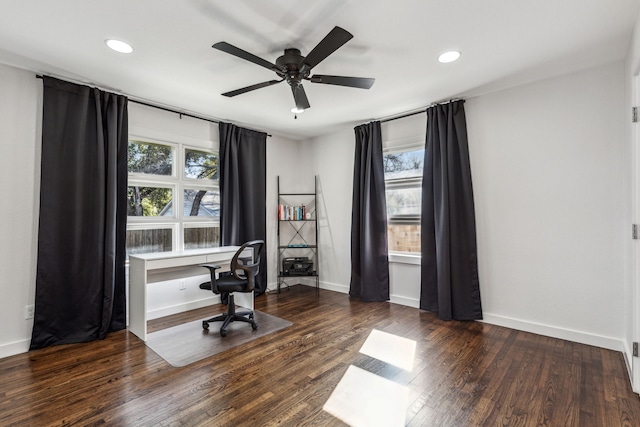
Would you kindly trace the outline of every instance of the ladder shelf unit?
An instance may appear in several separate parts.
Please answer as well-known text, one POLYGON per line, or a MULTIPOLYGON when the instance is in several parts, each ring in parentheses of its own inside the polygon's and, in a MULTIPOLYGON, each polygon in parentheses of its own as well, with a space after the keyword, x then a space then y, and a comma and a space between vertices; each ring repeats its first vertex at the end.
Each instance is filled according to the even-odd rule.
POLYGON ((318 265, 319 261, 318 244, 317 209, 317 175, 314 179, 314 192, 300 193, 281 192, 279 175, 277 181, 278 200, 277 227, 277 266, 278 270, 277 293, 280 293, 281 286, 287 287, 306 278, 315 282, 316 291, 319 289, 319 282, 318 265))

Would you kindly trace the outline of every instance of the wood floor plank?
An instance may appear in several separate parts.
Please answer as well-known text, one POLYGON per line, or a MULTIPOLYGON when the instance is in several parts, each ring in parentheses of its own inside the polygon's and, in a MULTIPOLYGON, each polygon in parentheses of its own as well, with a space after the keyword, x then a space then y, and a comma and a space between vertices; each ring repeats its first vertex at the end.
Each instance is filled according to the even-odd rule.
MULTIPOLYGON (((292 322, 293 326, 178 369, 171 366, 128 331, 114 332, 101 341, 53 347, 0 359, 0 426, 108 425, 113 426, 342 426, 346 423, 321 409, 349 367, 354 366, 408 388, 409 398, 405 422, 411 426, 532 426, 536 425, 601 426, 640 426, 640 398, 631 390, 622 353, 475 322, 443 322, 432 313, 388 303, 361 303, 343 294, 294 285, 280 293, 256 297, 256 309, 292 322), (374 329, 415 341, 416 351, 413 370, 406 370, 358 352, 374 329)), ((199 319, 223 311, 224 307, 219 305, 150 321, 150 332, 199 319)))

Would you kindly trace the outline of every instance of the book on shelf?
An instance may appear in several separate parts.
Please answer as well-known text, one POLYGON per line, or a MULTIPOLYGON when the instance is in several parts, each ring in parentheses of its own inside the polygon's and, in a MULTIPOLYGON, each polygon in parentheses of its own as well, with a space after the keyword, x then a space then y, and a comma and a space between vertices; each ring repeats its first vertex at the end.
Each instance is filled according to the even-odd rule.
POLYGON ((307 209, 305 205, 296 206, 292 206, 281 204, 279 204, 278 209, 278 219, 285 221, 292 221, 303 220, 307 219, 307 209))

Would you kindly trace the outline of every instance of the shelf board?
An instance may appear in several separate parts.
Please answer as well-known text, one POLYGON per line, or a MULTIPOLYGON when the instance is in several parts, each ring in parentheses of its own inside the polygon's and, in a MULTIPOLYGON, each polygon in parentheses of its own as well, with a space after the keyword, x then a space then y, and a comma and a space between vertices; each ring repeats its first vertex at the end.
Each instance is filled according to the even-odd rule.
POLYGON ((317 248, 317 245, 298 246, 290 246, 287 245, 283 246, 278 246, 279 249, 312 249, 317 248))
POLYGON ((308 274, 300 275, 285 275, 281 273, 283 272, 279 272, 278 277, 279 278, 288 278, 307 277, 313 277, 318 276, 318 273, 314 271, 314 272, 308 274))
POLYGON ((279 193, 279 196, 315 196, 315 193, 279 193))
POLYGON ((277 221, 284 222, 311 222, 316 221, 316 219, 312 219, 296 220, 284 220, 280 219, 277 221))

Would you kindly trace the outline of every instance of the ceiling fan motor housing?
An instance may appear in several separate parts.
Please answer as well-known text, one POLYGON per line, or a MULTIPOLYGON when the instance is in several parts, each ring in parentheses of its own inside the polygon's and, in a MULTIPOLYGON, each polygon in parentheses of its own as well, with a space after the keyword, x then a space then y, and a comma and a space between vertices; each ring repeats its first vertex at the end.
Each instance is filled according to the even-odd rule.
POLYGON ((309 76, 310 72, 309 68, 301 65, 305 57, 301 55, 300 50, 295 48, 288 48, 284 50, 284 55, 280 56, 276 61, 276 65, 278 69, 276 72, 279 76, 285 79, 290 86, 298 86, 301 82, 301 81, 309 76))

